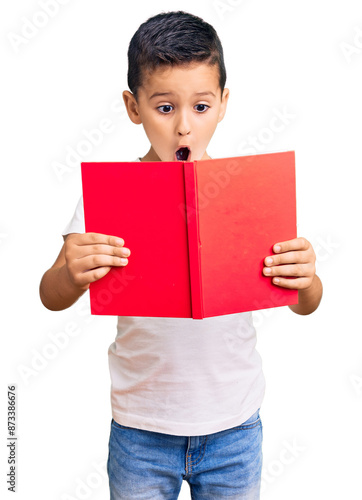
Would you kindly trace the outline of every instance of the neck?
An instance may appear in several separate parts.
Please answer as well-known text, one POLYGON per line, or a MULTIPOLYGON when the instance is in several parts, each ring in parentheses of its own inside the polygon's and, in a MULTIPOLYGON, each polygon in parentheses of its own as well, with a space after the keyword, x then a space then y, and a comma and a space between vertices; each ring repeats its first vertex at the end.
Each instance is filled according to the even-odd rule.
POLYGON ((152 146, 151 147, 147 154, 142 158, 141 157, 141 161, 161 161, 161 160, 158 156, 154 150, 152 146))

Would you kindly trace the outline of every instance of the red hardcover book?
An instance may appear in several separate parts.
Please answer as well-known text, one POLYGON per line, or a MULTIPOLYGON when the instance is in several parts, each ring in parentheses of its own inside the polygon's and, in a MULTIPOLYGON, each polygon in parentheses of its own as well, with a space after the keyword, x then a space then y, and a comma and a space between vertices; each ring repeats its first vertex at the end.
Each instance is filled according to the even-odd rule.
POLYGON ((128 265, 124 267, 115 267, 104 277, 90 285, 91 314, 129 316, 202 318, 293 304, 298 303, 298 292, 273 285, 270 278, 262 275, 264 257, 273 254, 272 247, 275 243, 296 238, 295 151, 188 162, 85 162, 81 164, 86 231, 113 235, 123 238, 131 253, 128 265))

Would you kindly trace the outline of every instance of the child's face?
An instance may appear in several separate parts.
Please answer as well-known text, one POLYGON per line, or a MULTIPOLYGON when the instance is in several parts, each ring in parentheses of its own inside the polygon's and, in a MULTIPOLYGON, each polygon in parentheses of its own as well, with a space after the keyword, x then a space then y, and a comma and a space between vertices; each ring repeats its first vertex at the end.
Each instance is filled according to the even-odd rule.
POLYGON ((178 159, 191 161, 209 158, 206 149, 217 126, 225 114, 229 91, 225 88, 222 97, 219 82, 218 67, 202 63, 193 63, 186 66, 160 67, 151 73, 145 75, 143 85, 139 89, 137 103, 132 93, 126 91, 122 94, 131 120, 135 123, 142 123, 151 145, 150 151, 142 160, 147 161, 174 161, 178 159), (190 152, 187 158, 183 156, 176 157, 176 152, 181 146, 189 148, 190 152))

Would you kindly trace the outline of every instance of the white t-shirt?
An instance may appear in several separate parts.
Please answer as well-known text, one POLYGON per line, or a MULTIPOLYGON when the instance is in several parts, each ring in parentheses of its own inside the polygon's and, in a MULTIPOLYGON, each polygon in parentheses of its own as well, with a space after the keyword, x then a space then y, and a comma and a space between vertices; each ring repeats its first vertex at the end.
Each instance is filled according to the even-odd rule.
MULTIPOLYGON (((260 408, 264 397, 265 383, 260 355, 256 350, 256 332, 253 324, 251 311, 196 320, 186 318, 136 317, 118 316, 116 340, 110 345, 108 352, 111 386, 112 415, 115 421, 125 426, 174 435, 189 436, 205 435, 221 431, 241 424, 260 408)), ((61 234, 85 233, 83 201, 81 196, 72 219, 61 234)))

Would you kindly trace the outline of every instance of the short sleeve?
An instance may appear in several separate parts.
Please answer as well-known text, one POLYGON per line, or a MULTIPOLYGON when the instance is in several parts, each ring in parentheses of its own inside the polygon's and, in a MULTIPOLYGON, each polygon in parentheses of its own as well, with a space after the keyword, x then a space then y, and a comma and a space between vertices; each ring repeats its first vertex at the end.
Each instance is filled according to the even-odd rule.
POLYGON ((84 211, 83 202, 83 196, 81 196, 79 200, 72 218, 62 232, 63 237, 71 233, 85 233, 84 211))

